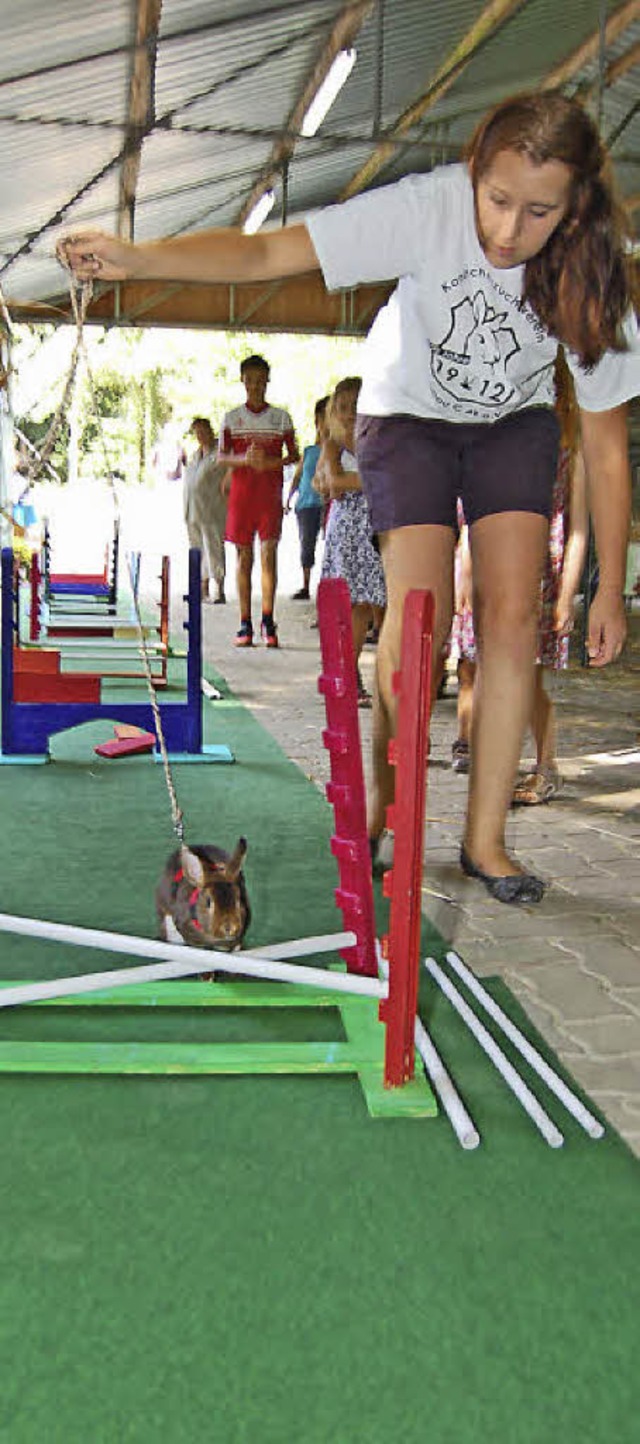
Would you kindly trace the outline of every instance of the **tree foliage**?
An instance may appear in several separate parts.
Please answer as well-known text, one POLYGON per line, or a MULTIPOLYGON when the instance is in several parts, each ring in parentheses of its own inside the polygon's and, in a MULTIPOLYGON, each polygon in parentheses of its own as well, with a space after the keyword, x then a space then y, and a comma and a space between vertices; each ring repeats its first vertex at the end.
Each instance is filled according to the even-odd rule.
MULTIPOLYGON (((52 460, 65 481, 76 465, 79 477, 99 475, 112 468, 134 484, 149 480, 151 451, 165 423, 171 422, 187 449, 191 444, 189 429, 194 415, 207 415, 217 431, 225 411, 245 398, 239 375, 242 358, 256 352, 265 356, 272 367, 268 398, 291 411, 301 445, 312 439, 314 402, 346 374, 358 373, 361 342, 353 338, 250 333, 124 328, 85 328, 87 362, 79 366, 73 400, 62 423, 52 460)), ((15 375, 14 410, 16 421, 37 447, 42 442, 64 389, 76 336, 72 327, 18 326, 13 361, 15 375)))

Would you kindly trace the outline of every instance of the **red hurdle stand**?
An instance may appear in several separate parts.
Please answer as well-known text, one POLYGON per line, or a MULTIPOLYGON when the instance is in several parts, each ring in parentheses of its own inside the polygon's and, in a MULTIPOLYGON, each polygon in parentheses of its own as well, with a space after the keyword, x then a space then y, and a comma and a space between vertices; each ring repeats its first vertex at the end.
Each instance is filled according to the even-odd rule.
MULTIPOLYGON (((394 675, 394 689, 398 699, 398 729, 389 749, 389 760, 396 768, 396 804, 387 810, 387 824, 395 833, 394 867, 385 874, 383 889, 391 903, 389 932, 382 941, 383 954, 389 961, 389 997, 380 1006, 380 1018, 386 1025, 384 1086, 401 1087, 415 1077, 415 1034, 420 953, 421 891, 429 727, 432 643, 434 605, 431 593, 413 590, 405 600, 400 671, 394 675)), ((350 971, 377 973, 370 850, 367 836, 365 792, 358 719, 356 673, 351 626, 351 603, 347 583, 338 579, 322 580, 317 598, 323 670, 317 687, 324 696, 329 726, 322 738, 331 758, 331 779, 325 791, 334 809, 337 830, 331 844, 341 875, 336 897, 347 927, 356 934, 357 946, 342 953, 350 971)))
POLYGON ((394 866, 384 875, 383 892, 391 901, 389 932, 382 941, 383 955, 389 960, 389 997, 381 1006, 381 1015, 387 1023, 385 1084, 397 1087, 413 1076, 415 1065, 415 1027, 420 957, 421 905, 431 692, 432 646, 434 603, 431 592, 412 590, 405 597, 400 671, 394 675, 393 684, 398 700, 397 735, 389 744, 389 762, 396 767, 395 802, 387 811, 386 823, 394 834, 394 866))
POLYGON ((335 894, 337 905, 342 910, 345 929, 356 933, 356 945, 341 952, 349 971, 377 977, 376 941, 370 854, 367 834, 365 792, 358 718, 356 672, 352 635, 350 594, 346 582, 340 579, 323 579, 318 585, 317 602, 323 671, 318 682, 318 690, 324 696, 328 726, 322 740, 330 755, 331 779, 326 788, 326 795, 334 810, 336 832, 331 841, 331 849, 338 862, 340 885, 335 894))

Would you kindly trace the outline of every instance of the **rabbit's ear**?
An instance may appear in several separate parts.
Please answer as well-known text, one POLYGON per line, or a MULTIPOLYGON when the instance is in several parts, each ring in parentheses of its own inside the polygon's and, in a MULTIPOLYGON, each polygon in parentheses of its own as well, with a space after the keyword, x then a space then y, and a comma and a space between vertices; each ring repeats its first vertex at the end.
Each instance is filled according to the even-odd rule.
POLYGON ((200 859, 183 843, 180 850, 181 864, 184 874, 188 881, 195 887, 202 889, 204 885, 205 878, 203 865, 200 859))
POLYGON ((479 291, 474 295, 472 304, 474 317, 477 324, 482 324, 487 316, 487 302, 483 292, 479 291))
POLYGON ((226 876, 229 881, 235 881, 240 873, 247 850, 247 843, 245 838, 241 837, 227 863, 225 868, 226 876))

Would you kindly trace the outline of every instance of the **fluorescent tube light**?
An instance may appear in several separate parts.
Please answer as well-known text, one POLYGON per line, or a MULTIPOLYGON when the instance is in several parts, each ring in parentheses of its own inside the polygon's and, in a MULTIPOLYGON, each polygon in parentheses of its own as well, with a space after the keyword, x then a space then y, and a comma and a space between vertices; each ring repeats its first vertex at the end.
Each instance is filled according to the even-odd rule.
POLYGON ((336 57, 304 117, 300 132, 306 137, 313 137, 346 81, 356 61, 357 53, 355 48, 341 50, 336 57))
POLYGON ((243 232, 247 234, 253 234, 259 229, 273 208, 275 201, 275 195, 273 190, 266 190, 257 201, 249 213, 242 227, 243 232))

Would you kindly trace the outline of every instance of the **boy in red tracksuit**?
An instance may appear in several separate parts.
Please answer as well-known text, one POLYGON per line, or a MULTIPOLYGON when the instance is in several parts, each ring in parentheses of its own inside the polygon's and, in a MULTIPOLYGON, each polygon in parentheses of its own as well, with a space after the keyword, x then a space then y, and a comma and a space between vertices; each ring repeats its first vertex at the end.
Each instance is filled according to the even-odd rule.
POLYGON ((277 579, 277 548, 281 533, 283 511, 282 494, 284 462, 297 463, 299 452, 291 416, 285 409, 267 403, 265 397, 270 374, 269 365, 262 356, 252 355, 243 360, 240 370, 246 393, 246 402, 226 413, 221 424, 219 459, 229 467, 229 500, 225 538, 235 544, 237 555, 237 584, 240 613, 240 627, 235 639, 235 646, 250 647, 254 643, 251 607, 251 588, 255 535, 260 539, 262 608, 261 635, 267 647, 278 647, 278 636, 273 614, 277 579))

